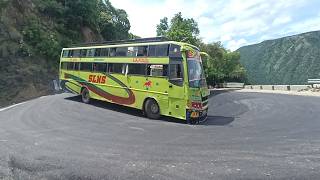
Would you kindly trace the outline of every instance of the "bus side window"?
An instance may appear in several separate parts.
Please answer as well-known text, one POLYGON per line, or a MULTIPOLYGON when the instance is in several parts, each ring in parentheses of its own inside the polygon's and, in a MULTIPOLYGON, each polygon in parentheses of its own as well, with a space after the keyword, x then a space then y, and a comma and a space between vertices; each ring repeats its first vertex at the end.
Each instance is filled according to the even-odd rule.
POLYGON ((148 54, 148 46, 139 46, 138 49, 137 56, 147 56, 148 54))
POLYGON ((125 57, 127 56, 128 51, 128 47, 117 47, 116 50, 116 56, 125 57))
POLYGON ((69 50, 68 52, 68 50, 64 50, 62 54, 63 59, 64 58, 68 57, 69 50))
POLYGON ((178 63, 174 64, 170 64, 169 67, 169 81, 173 84, 174 84, 178 86, 182 86, 183 84, 183 72, 182 65, 181 63, 178 63))
POLYGON ((113 57, 116 56, 116 48, 110 48, 110 52, 109 56, 113 57))
POLYGON ((84 62, 80 63, 80 70, 83 71, 91 72, 92 70, 92 63, 87 62, 84 62))
POLYGON ((93 56, 97 57, 101 56, 101 48, 97 48, 99 49, 95 49, 95 55, 93 56))
POLYGON ((74 50, 73 53, 73 57, 80 57, 80 50, 74 50))
POLYGON ((73 50, 69 50, 68 57, 71 58, 73 57, 73 50))
POLYGON ((150 76, 165 77, 167 76, 168 66, 169 65, 157 65, 153 64, 151 65, 147 65, 147 75, 150 76))
POLYGON ((79 70, 80 63, 79 62, 75 62, 74 66, 74 70, 77 71, 79 70))
POLYGON ((67 65, 67 70, 74 70, 74 62, 68 62, 67 65))
POLYGON ((168 56, 169 45, 167 44, 163 44, 165 45, 150 45, 149 47, 149 51, 148 56, 161 57, 168 56))
POLYGON ((119 63, 109 63, 108 66, 108 72, 111 73, 117 73, 122 74, 124 73, 123 68, 124 70, 124 65, 119 63))
POLYGON ((93 66, 93 71, 95 72, 106 73, 107 67, 107 63, 94 63, 93 66))
POLYGON ((105 57, 107 57, 109 53, 109 48, 105 48, 101 49, 101 51, 100 56, 105 57))
POLYGON ((68 63, 66 62, 62 62, 61 65, 61 69, 66 70, 67 70, 67 67, 68 63))
POLYGON ((95 49, 88 49, 87 51, 87 55, 85 56, 89 57, 93 57, 95 53, 95 49))
POLYGON ((87 49, 82 49, 81 52, 81 57, 86 57, 87 51, 87 49))

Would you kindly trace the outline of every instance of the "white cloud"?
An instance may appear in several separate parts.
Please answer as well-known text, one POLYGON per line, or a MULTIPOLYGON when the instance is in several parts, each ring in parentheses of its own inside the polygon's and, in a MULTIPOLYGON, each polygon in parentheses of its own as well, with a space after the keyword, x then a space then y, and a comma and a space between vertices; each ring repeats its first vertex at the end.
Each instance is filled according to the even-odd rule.
POLYGON ((273 26, 277 26, 280 25, 285 24, 292 21, 292 18, 289 16, 282 16, 284 17, 279 17, 275 19, 274 20, 272 24, 273 26))
POLYGON ((172 18, 175 13, 182 12, 184 17, 193 18, 197 21, 200 29, 200 35, 204 42, 209 42, 220 41, 228 48, 233 50, 243 45, 258 42, 267 38, 275 38, 280 36, 291 35, 290 33, 298 33, 307 31, 320 29, 319 20, 317 16, 319 12, 316 8, 313 16, 310 10, 314 7, 320 7, 320 1, 318 0, 226 0, 163 0, 157 1, 139 0, 135 1, 125 0, 111 0, 112 4, 117 8, 125 9, 127 11, 131 25, 131 32, 142 37, 150 37, 156 35, 156 26, 159 22, 161 18, 165 17, 172 18))

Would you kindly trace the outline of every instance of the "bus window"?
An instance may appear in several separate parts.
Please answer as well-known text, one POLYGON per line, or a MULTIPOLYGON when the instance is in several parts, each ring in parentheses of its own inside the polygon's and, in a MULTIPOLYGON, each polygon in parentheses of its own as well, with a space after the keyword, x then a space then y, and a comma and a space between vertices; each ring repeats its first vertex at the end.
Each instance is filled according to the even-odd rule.
POLYGON ((96 50, 95 48, 95 52, 94 56, 97 57, 101 56, 101 48, 97 48, 96 50))
POLYGON ((81 52, 81 57, 86 57, 87 51, 87 49, 82 49, 81 52))
POLYGON ((138 52, 138 48, 136 47, 128 47, 128 49, 127 56, 130 57, 136 57, 138 52))
POLYGON ((113 57, 116 56, 116 48, 110 48, 110 52, 109 56, 113 57))
POLYGON ((68 52, 68 50, 64 50, 62 54, 63 59, 64 58, 68 57, 69 50, 68 52))
POLYGON ((182 79, 183 77, 181 64, 170 64, 170 75, 169 73, 170 79, 182 79))
POLYGON ((154 65, 147 65, 147 75, 150 76, 161 76, 159 77, 164 76, 162 77, 167 76, 168 66, 169 65, 156 65, 152 64, 154 65))
POLYGON ((74 70, 74 63, 72 62, 68 62, 67 65, 67 70, 74 70))
POLYGON ((147 49, 148 51, 148 47, 146 46, 139 46, 138 49, 137 56, 147 56, 148 52, 147 49))
POLYGON ((91 72, 92 70, 92 63, 87 62, 83 62, 81 63, 80 64, 80 70, 82 71, 86 71, 91 72))
POLYGON ((105 57, 107 57, 109 53, 109 48, 102 48, 101 51, 100 56, 105 57))
POLYGON ((65 62, 62 62, 61 65, 61 69, 66 70, 67 70, 67 64, 69 63, 65 62))
POLYGON ((149 52, 148 56, 152 56, 159 57, 168 56, 168 49, 169 45, 167 44, 163 45, 153 45, 149 46, 149 52))
POLYGON ((74 66, 74 70, 77 71, 79 70, 80 63, 79 62, 75 62, 74 66))
POLYGON ((181 50, 179 49, 181 49, 179 45, 171 44, 169 50, 169 56, 172 57, 181 57, 182 55, 181 50))
POLYGON ((145 75, 146 71, 146 65, 144 64, 128 64, 128 74, 141 75, 145 75))
POLYGON ((93 57, 95 53, 95 49, 88 49, 87 51, 87 55, 85 56, 89 57, 93 57))
POLYGON ((107 67, 107 63, 94 63, 93 66, 93 71, 96 72, 106 73, 107 67))
POLYGON ((182 65, 181 63, 177 63, 175 64, 170 64, 169 67, 169 81, 173 84, 174 84, 178 86, 183 86, 183 74, 182 65))
POLYGON ((73 53, 73 57, 80 57, 80 50, 74 50, 73 53))
POLYGON ((129 47, 117 47, 116 50, 116 56, 120 56, 123 57, 127 56, 128 48, 129 47))
POLYGON ((73 50, 69 50, 68 57, 71 57, 72 59, 73 55, 73 50))
POLYGON ((125 67, 123 64, 117 63, 109 63, 108 66, 108 72, 111 73, 118 73, 122 74, 120 73, 124 74, 125 70, 124 71, 125 67))

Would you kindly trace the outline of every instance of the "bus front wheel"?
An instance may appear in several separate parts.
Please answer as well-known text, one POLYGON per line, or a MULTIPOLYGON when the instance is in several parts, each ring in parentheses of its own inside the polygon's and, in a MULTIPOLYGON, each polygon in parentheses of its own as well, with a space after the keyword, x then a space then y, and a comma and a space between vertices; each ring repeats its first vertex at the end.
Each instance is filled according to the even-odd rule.
POLYGON ((89 92, 87 88, 84 88, 82 91, 81 95, 82 97, 82 102, 86 103, 86 104, 90 103, 90 96, 89 92))
POLYGON ((155 119, 159 119, 160 117, 160 109, 158 103, 153 99, 148 99, 145 104, 145 112, 148 118, 155 119))

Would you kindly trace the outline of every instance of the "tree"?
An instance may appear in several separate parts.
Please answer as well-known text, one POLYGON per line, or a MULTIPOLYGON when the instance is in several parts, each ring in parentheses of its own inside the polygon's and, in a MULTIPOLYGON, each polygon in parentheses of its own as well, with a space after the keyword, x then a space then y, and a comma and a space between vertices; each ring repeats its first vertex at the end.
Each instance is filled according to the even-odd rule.
POLYGON ((195 45, 199 45, 200 44, 199 31, 200 33, 197 22, 192 18, 188 19, 189 18, 183 18, 181 12, 179 12, 171 19, 170 26, 168 23, 168 18, 166 17, 160 20, 160 24, 157 25, 157 35, 160 36, 164 36, 171 40, 190 43, 191 44, 195 45))

